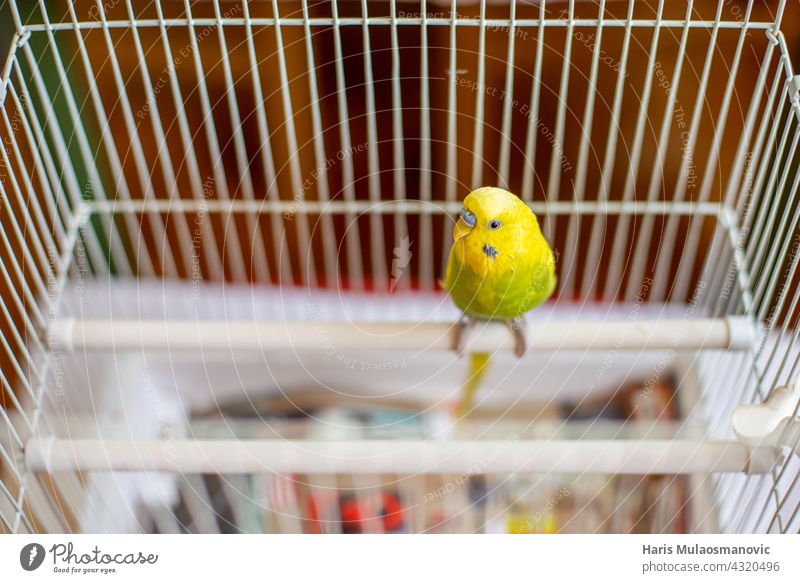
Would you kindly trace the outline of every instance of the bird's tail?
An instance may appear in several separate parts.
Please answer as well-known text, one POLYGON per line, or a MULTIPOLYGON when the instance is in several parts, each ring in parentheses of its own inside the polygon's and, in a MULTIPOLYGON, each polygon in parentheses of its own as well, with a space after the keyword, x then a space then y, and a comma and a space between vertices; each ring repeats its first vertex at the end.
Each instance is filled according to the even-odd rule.
POLYGON ((489 352, 476 352, 470 354, 470 360, 468 374, 463 386, 461 400, 458 407, 457 415, 457 419, 464 420, 472 409, 475 395, 481 384, 487 370, 491 355, 489 352))

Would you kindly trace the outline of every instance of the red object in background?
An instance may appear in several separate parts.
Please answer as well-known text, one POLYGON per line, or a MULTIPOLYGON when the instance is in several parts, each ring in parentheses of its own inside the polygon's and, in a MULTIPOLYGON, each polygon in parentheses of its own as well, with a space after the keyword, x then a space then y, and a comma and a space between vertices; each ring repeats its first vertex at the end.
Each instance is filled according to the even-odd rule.
MULTIPOLYGON (((381 518, 384 532, 390 533, 399 531, 403 525, 403 508, 401 502, 396 494, 389 492, 381 492, 380 507, 376 510, 377 517, 362 516, 362 511, 367 504, 364 500, 352 495, 340 498, 339 503, 339 512, 341 520, 341 531, 346 534, 358 534, 364 532, 364 522, 372 518, 381 518)), ((309 522, 307 533, 321 533, 319 522, 319 510, 313 497, 308 498, 309 522)))
MULTIPOLYGON (((382 518, 384 532, 395 532, 401 528, 403 523, 402 516, 402 505, 397 496, 392 493, 381 492, 381 506, 378 511, 378 516, 382 518)), ((364 532, 364 521, 370 518, 361 516, 363 501, 359 505, 359 499, 355 497, 351 497, 341 501, 340 511, 342 523, 342 529, 344 533, 360 533, 364 532)))

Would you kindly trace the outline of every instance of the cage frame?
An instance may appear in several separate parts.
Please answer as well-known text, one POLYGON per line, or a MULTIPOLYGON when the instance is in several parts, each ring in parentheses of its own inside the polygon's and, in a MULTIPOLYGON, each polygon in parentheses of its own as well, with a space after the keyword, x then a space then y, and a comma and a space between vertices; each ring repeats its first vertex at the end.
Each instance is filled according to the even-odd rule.
MULTIPOLYGON (((761 96, 747 113, 746 123, 728 181, 725 202, 717 204, 703 199, 699 202, 675 201, 669 203, 652 200, 645 202, 632 200, 595 202, 582 200, 569 201, 549 200, 544 202, 528 201, 535 212, 576 217, 584 214, 597 216, 605 214, 640 215, 651 218, 668 213, 670 217, 684 215, 713 217, 729 247, 715 249, 719 256, 710 256, 702 270, 715 276, 711 278, 719 282, 729 265, 734 265, 736 315, 741 315, 743 335, 748 340, 740 346, 749 346, 755 329, 755 343, 751 362, 740 365, 738 369, 744 380, 735 379, 731 384, 744 395, 751 375, 757 379, 756 389, 752 392, 751 399, 765 398, 774 387, 788 379, 796 371, 797 365, 792 366, 787 376, 785 372, 786 355, 777 355, 778 343, 770 338, 768 333, 775 324, 775 320, 765 318, 772 298, 777 294, 778 303, 782 308, 788 298, 786 292, 779 289, 781 282, 777 272, 768 278, 758 276, 758 269, 765 265, 774 266, 778 264, 780 253, 789 243, 789 231, 783 244, 773 249, 770 254, 759 244, 742 246, 742 231, 749 231, 754 225, 757 232, 764 232, 773 228, 778 219, 774 211, 769 213, 759 210, 756 218, 742 216, 742 205, 747 202, 735 191, 742 187, 742 177, 733 174, 742 168, 748 147, 757 128, 759 133, 755 140, 784 151, 791 137, 787 162, 783 162, 780 154, 770 166, 769 156, 757 162, 758 169, 752 171, 758 196, 769 196, 770 191, 776 192, 788 184, 789 175, 781 175, 795 155, 800 135, 800 77, 793 72, 785 37, 779 28, 786 1, 780 1, 775 19, 770 22, 750 22, 749 17, 753 2, 748 2, 747 19, 739 22, 721 20, 719 16, 714 20, 663 20, 659 19, 629 20, 575 19, 571 14, 575 4, 570 2, 570 14, 564 19, 541 18, 516 20, 513 14, 507 19, 490 19, 485 17, 485 2, 481 2, 481 15, 480 19, 440 18, 428 18, 426 14, 417 18, 352 17, 311 18, 306 14, 301 18, 251 18, 247 16, 239 18, 221 16, 220 3, 215 0, 214 4, 218 14, 218 18, 176 18, 134 21, 117 20, 90 22, 23 24, 13 2, 11 4, 15 28, 11 45, 11 51, 0 78, 0 107, 3 107, 4 124, 7 129, 11 126, 4 104, 10 99, 16 106, 24 102, 23 95, 32 95, 29 87, 16 89, 12 78, 15 74, 20 75, 18 59, 24 58, 29 62, 34 58, 28 43, 32 35, 51 35, 57 31, 107 30, 117 28, 160 28, 172 26, 198 27, 203 26, 222 27, 271 27, 279 32, 282 26, 303 27, 323 26, 340 27, 385 27, 418 26, 426 30, 428 26, 457 27, 476 27, 483 31, 488 27, 526 27, 540 30, 551 27, 562 28, 587 27, 599 29, 603 27, 646 28, 679 30, 686 34, 687 29, 702 28, 711 30, 713 34, 722 29, 736 29, 763 32, 769 41, 768 54, 764 56, 758 85, 763 87, 763 97, 778 101, 780 113, 788 106, 787 120, 794 118, 795 122, 787 121, 780 138, 778 123, 767 124, 764 120, 758 121, 761 96), (767 88, 767 77, 772 70, 772 50, 777 50, 780 55, 771 89, 767 88), (768 348, 772 352, 766 363, 758 364, 759 359, 768 348), (781 365, 775 375, 766 374, 777 364, 781 365), (794 123, 794 133, 789 132, 794 123)), ((21 359, 14 363, 24 378, 30 377, 22 369, 27 368, 35 374, 29 389, 34 403, 40 403, 45 396, 48 375, 52 373, 53 357, 64 345, 71 346, 70 337, 64 337, 64 329, 70 322, 59 317, 59 308, 63 291, 70 277, 75 277, 74 257, 82 241, 87 241, 86 250, 96 260, 91 263, 98 271, 93 275, 100 276, 110 273, 110 265, 103 265, 101 250, 91 242, 93 234, 92 220, 96 219, 107 225, 119 213, 128 217, 140 214, 154 216, 165 212, 174 213, 187 221, 190 214, 201 212, 213 212, 223 216, 241 215, 250 217, 282 215, 303 216, 320 213, 348 216, 369 212, 370 217, 388 213, 409 213, 451 215, 461 207, 454 194, 432 206, 428 200, 401 200, 389 207, 376 204, 377 200, 302 201, 286 200, 213 200, 163 199, 139 201, 99 200, 82 200, 79 191, 74 186, 67 192, 69 200, 55 199, 52 203, 67 206, 56 211, 63 220, 58 226, 64 233, 57 233, 63 244, 52 246, 59 251, 45 269, 45 275, 38 284, 37 289, 12 290, 11 301, 20 306, 31 306, 24 298, 32 297, 44 287, 44 280, 53 280, 45 305, 35 304, 26 315, 29 321, 25 323, 26 329, 38 331, 31 343, 41 351, 41 362, 25 350, 21 359)), ((6 524, 6 518, 0 513, 6 528, 15 533, 22 528, 33 531, 35 527, 25 511, 27 472, 50 467, 51 461, 42 453, 53 445, 36 437, 25 443, 4 411, 3 424, 14 432, 11 438, 18 459, 14 460, 4 448, 0 447, 7 466, 10 459, 14 469, 20 461, 23 451, 27 460, 21 464, 22 471, 16 478, 20 484, 18 496, 11 496, 10 490, 3 493, 10 498, 15 509, 13 521, 6 524)), ((59 175, 55 167, 55 159, 67 160, 62 139, 55 139, 55 157, 35 115, 27 118, 26 138, 32 140, 32 149, 40 159, 37 169, 44 182, 54 183, 53 176, 59 175)), ((29 195, 36 190, 28 175, 13 178, 10 189, 1 183, 3 199, 10 199, 12 194, 20 200, 24 199, 23 190, 29 195)), ((43 265, 40 250, 26 248, 24 236, 21 240, 25 249, 20 265, 43 265)), ((11 170, 6 145, 16 152, 20 149, 13 132, 8 132, 11 142, 1 144, 4 163, 11 170)), ((797 216, 783 215, 778 231, 783 233, 790 224, 797 226, 797 216)), ((34 409, 32 420, 23 420, 33 435, 42 430, 36 426, 39 413, 34 409)), ((44 90, 40 74, 33 66, 36 92, 41 96, 44 90)), ((787 466, 783 466, 771 487, 771 497, 781 499, 777 489, 777 482, 787 466)), ((41 211, 34 202, 31 222, 42 221, 41 211)), ((788 321, 782 324, 783 334, 790 334, 796 339, 798 333, 789 331, 788 321)), ((13 271, 20 274, 25 271, 18 263, 10 266, 13 271)), ((11 349, 5 336, 3 341, 7 350, 12 356, 19 351, 11 349)), ((702 190, 707 193, 710 188, 705 182, 714 179, 705 175, 702 190)), ((480 156, 482 144, 476 135, 476 156, 480 156)), ((585 176, 576 189, 580 192, 586 191, 585 176)), ((407 192, 406 185, 398 178, 398 191, 407 192)), ((376 270, 387 274, 389 266, 385 262, 376 270)), ((730 467, 745 468, 738 457, 730 467)), ((713 349, 729 343, 718 342, 705 347, 713 349)), ((680 285, 688 290, 691 284, 684 277, 680 285)), ((6 281, 13 281, 8 271, 2 267, 6 281)), ((16 217, 12 216, 18 238, 20 233, 16 217)), ((792 263, 790 283, 797 265, 796 259, 792 263)), ((797 193, 797 180, 793 180, 792 192, 797 193)), ((506 345, 498 340, 492 342, 491 346, 506 345)), ((12 320, 5 309, 6 301, 4 297, 3 306, 7 319, 12 320)), ((727 424, 718 422, 716 426, 728 428, 727 424)), ((549 183, 547 191, 552 192, 555 187, 549 183)), ((13 248, 6 237, 5 242, 8 249, 13 248)), ((734 447, 737 457, 740 451, 738 444, 734 447)), ((554 150, 561 138, 557 137, 553 146, 554 150)), ((691 348, 704 348, 702 342, 691 348)), ((719 357, 712 355, 708 358, 712 362, 719 357)), ((140 331, 134 330, 131 336, 140 335, 140 331)), ((303 284, 314 283, 309 279, 304 279, 303 284)), ((87 142, 81 146, 91 151, 87 142)), ((325 270, 331 269, 327 258, 325 270)), ((440 327, 436 333, 441 335, 444 329, 440 327)), ((565 69, 569 64, 569 59, 565 58, 565 69)), ((632 13, 634 2, 629 2, 632 13)), ((128 347, 139 346, 132 342, 128 347)), ((726 321, 725 326, 731 326, 730 321, 726 321)), ((716 155, 720 152, 717 142, 716 155)), ((104 182, 98 176, 97 183, 104 182)), ((706 363, 706 367, 713 368, 711 364, 706 363)), ((5 491, 7 485, 0 483, 5 491)), ((392 0, 394 14, 396 6, 392 0)), ((685 48, 685 37, 681 44, 685 48)), ((554 180, 552 171, 549 179, 554 180)), ((580 158, 585 161, 585 153, 580 158)), ((473 175, 477 172, 473 165, 473 175)), ((433 276, 428 283, 433 284, 433 276)), ((19 410, 26 411, 22 405, 19 410)), ((18 81, 26 82, 20 77, 18 81)))

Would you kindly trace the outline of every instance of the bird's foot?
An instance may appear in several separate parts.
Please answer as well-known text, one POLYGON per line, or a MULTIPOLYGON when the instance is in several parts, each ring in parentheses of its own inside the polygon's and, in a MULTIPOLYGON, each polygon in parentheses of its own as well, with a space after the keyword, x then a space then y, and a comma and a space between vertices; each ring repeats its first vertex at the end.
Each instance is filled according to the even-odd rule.
POLYGON ((462 316, 456 323, 453 329, 454 330, 453 347, 458 357, 462 356, 466 347, 468 332, 469 328, 474 324, 474 320, 466 316, 462 316))
POLYGON ((523 317, 516 317, 513 319, 506 322, 515 339, 515 353, 518 358, 522 358, 525 354, 527 350, 526 333, 526 324, 523 317))

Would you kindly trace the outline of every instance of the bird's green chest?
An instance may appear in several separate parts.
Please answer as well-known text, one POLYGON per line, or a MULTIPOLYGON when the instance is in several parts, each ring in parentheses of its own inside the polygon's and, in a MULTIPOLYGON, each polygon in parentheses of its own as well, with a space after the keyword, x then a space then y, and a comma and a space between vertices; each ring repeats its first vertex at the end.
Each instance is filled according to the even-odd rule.
POLYGON ((528 253, 516 253, 500 248, 493 257, 483 249, 481 244, 475 248, 464 246, 459 253, 458 241, 451 252, 447 271, 446 286, 456 305, 467 315, 482 318, 510 319, 521 315, 545 301, 552 292, 555 282, 550 254, 528 253))

